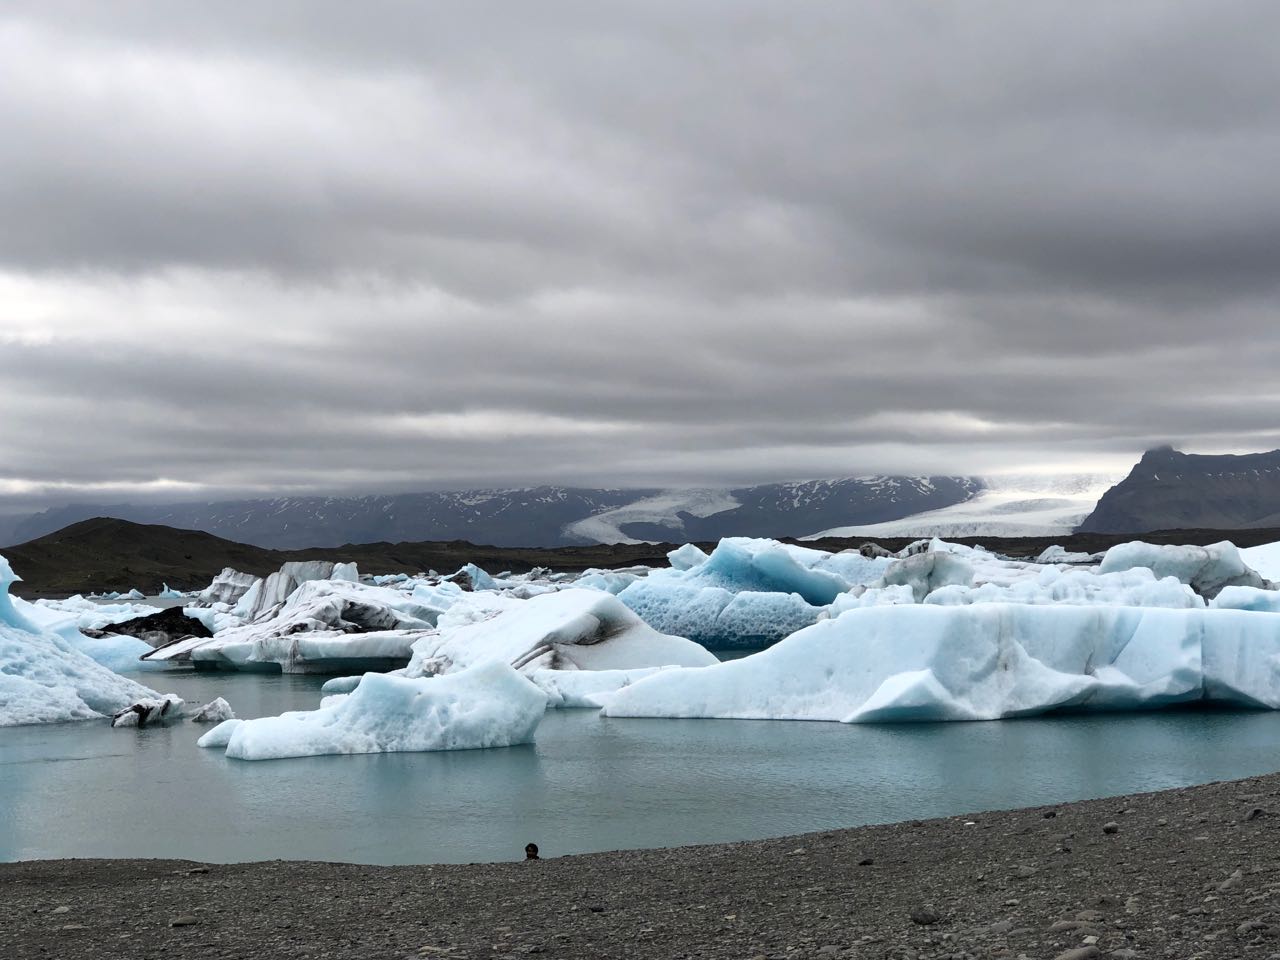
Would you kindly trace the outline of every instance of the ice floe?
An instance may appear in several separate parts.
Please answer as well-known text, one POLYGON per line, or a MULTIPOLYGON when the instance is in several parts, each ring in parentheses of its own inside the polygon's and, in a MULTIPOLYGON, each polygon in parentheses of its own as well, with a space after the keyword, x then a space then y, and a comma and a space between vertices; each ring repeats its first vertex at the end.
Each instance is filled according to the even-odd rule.
POLYGON ((604 711, 610 716, 784 719, 865 722, 998 719, 1065 709, 1133 710, 1201 700, 1280 708, 1280 614, 1211 609, 1172 609, 1111 606, 1044 606, 994 603, 959 606, 920 604, 860 608, 805 629, 764 652, 704 669, 664 671, 623 688, 610 698, 604 711))
POLYGON ((4 558, 0 556, 0 726, 91 719, 108 716, 136 701, 160 696, 153 691, 112 671, 79 650, 63 636, 47 629, 18 609, 9 594, 10 585, 19 579, 4 558))
POLYGON ((504 663, 489 661, 447 676, 415 678, 367 674, 351 693, 313 711, 301 711, 242 721, 229 728, 225 722, 201 739, 202 746, 214 746, 227 728, 226 756, 244 761, 320 755, 471 749, 508 746, 530 742, 547 708, 547 695, 535 684, 504 663))

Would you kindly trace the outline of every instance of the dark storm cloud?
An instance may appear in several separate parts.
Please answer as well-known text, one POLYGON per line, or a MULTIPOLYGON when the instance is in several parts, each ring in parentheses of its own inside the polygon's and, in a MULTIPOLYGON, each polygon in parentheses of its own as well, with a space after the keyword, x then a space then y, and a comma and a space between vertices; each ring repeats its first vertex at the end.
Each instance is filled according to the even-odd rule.
POLYGON ((1146 446, 1171 440, 1204 451, 1280 447, 1279 338, 1273 332, 1280 276, 1279 63, 1271 52, 1280 12, 1267 3, 979 4, 582 3, 429 5, 398 3, 42 3, 10 2, 0 14, 0 343, 2 502, 293 490, 414 489, 453 484, 739 482, 853 472, 1122 468, 1146 446))

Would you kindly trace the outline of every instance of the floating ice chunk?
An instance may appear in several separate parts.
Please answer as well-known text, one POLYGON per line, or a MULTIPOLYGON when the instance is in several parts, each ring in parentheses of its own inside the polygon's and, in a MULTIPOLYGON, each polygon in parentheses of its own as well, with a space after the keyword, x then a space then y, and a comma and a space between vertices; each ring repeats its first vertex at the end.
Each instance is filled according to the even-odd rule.
POLYGON ((1260 612, 1280 612, 1280 591, 1270 590, 1244 586, 1226 586, 1209 603, 1210 607, 1221 609, 1230 609, 1260 612))
MULTIPOLYGON (((724 538, 707 558, 684 569, 658 570, 620 591, 618 598, 656 628, 716 648, 755 647, 770 644, 820 619, 823 609, 851 587, 871 583, 889 569, 890 561, 852 551, 838 554, 751 538, 724 538)), ((698 558, 687 552, 680 561, 691 563, 698 558)))
POLYGON ((225 748, 229 742, 233 733, 245 720, 232 718, 223 721, 203 735, 197 741, 197 746, 203 748, 225 748))
POLYGON ((326 681, 321 688, 321 692, 325 694, 331 694, 350 693, 359 683, 363 675, 354 675, 352 676, 335 677, 326 681))
POLYGON ((981 604, 957 607, 926 605, 881 606, 853 610, 804 630, 760 654, 700 670, 674 670, 647 677, 619 691, 606 703, 606 715, 626 716, 828 720, 859 722, 998 718, 1029 715, 1056 709, 1143 709, 1202 699, 1280 707, 1280 615, 1226 610, 981 604))
POLYGON ((563 670, 541 669, 533 672, 530 677, 548 696, 549 706, 556 708, 599 708, 613 694, 636 681, 665 669, 678 669, 676 666, 638 668, 626 670, 563 670))
POLYGON ((130 636, 86 636, 81 630, 100 631, 141 616, 156 613, 155 607, 136 604, 97 604, 78 596, 62 600, 40 600, 30 603, 20 598, 12 598, 12 607, 37 629, 59 635, 66 645, 81 652, 113 672, 125 673, 155 670, 153 666, 140 662, 140 657, 152 651, 148 643, 130 636))
POLYGON ((923 601, 926 596, 941 587, 953 585, 968 587, 974 582, 974 567, 967 561, 948 552, 931 551, 910 556, 893 562, 884 573, 882 581, 876 585, 889 587, 903 585, 909 586, 917 603, 923 601))
POLYGON ((912 604, 916 602, 912 587, 908 583, 890 586, 868 588, 860 592, 852 591, 837 598, 826 610, 827 618, 835 618, 847 610, 870 606, 912 604))
POLYGON ((134 701, 160 696, 154 691, 114 673, 75 648, 66 638, 48 630, 16 608, 8 592, 10 584, 19 579, 4 558, 0 556, 0 726, 89 719, 110 715, 134 701))
POLYGON ((330 575, 329 579, 337 581, 343 581, 355 583, 360 583, 360 578, 356 562, 339 562, 334 564, 333 569, 330 575))
POLYGON ((628 571, 598 570, 587 570, 572 582, 575 587, 595 589, 616 595, 629 586, 642 578, 639 574, 628 571))
POLYGON ((126 593, 121 595, 121 598, 129 600, 138 601, 146 599, 146 596, 142 592, 135 588, 133 588, 126 593))
POLYGON ((230 567, 225 567, 198 596, 198 601, 205 604, 224 603, 234 605, 260 578, 252 574, 239 572, 230 567))
POLYGON ((150 727, 178 721, 185 717, 185 705, 183 699, 173 693, 157 697, 143 698, 117 712, 112 718, 111 725, 118 728, 129 727, 150 727))
POLYGON ((475 609, 470 602, 456 605, 441 617, 437 633, 425 635, 414 644, 414 653, 407 672, 411 676, 445 673, 486 661, 500 661, 530 673, 541 668, 597 670, 669 665, 698 666, 716 662, 716 658, 701 646, 681 637, 665 635, 655 630, 613 596, 593 590, 571 588, 521 601, 490 594, 474 595, 488 600, 482 608, 488 616, 469 617, 465 614, 475 609))
MULTIPOLYGON (((795 593, 811 605, 826 605, 852 585, 852 581, 839 573, 826 569, 833 555, 819 550, 783 544, 776 541, 745 538, 723 538, 705 562, 685 573, 682 583, 718 587, 732 591, 795 593)), ((860 564, 876 563, 854 554, 860 564)), ((679 575, 678 571, 666 576, 679 575)))
POLYGON ((441 614, 448 610, 466 594, 458 584, 448 581, 443 581, 437 584, 419 583, 415 585, 411 594, 412 600, 428 613, 423 618, 434 624, 438 621, 441 614))
POLYGON ((1050 566, 1042 569, 1038 576, 1004 584, 989 582, 973 587, 945 586, 932 591, 922 602, 937 605, 953 605, 979 603, 1004 603, 1137 606, 1179 609, 1198 608, 1205 606, 1203 599, 1188 586, 1172 576, 1157 580, 1149 569, 1139 568, 1098 575, 1091 569, 1066 569, 1050 566))
POLYGON ((403 667, 410 659, 412 643, 433 625, 439 612, 400 591, 341 580, 308 580, 296 588, 284 604, 260 620, 219 630, 212 638, 194 638, 165 646, 146 655, 147 661, 195 661, 231 669, 261 669, 273 667, 289 673, 328 672, 347 673, 358 669, 383 670, 403 667))
POLYGON ((219 697, 200 707, 190 718, 193 722, 204 723, 218 723, 235 718, 235 714, 228 702, 223 697, 219 697))
POLYGON ((159 599, 181 599, 187 595, 181 591, 172 588, 165 582, 161 590, 157 595, 159 599))
POLYGON ((1083 564, 1099 562, 1104 554, 1093 554, 1086 552, 1078 552, 1068 551, 1060 545, 1055 544, 1047 548, 1037 557, 1035 562, 1039 564, 1083 564))
POLYGON ((1261 576, 1271 581, 1280 582, 1280 542, 1256 546, 1240 550, 1240 556, 1245 564, 1256 571, 1261 576))
POLYGON ((618 598, 654 628, 666 633, 685 637, 712 649, 755 648, 771 644, 818 620, 825 609, 808 604, 798 594, 777 592, 734 592, 718 587, 702 587, 694 583, 683 583, 655 575, 632 584, 619 594, 618 598))
POLYGON ((680 571, 686 571, 706 563, 709 557, 704 551, 694 544, 688 543, 668 552, 667 557, 671 568, 680 571))
POLYGON ((257 760, 319 755, 468 749, 507 746, 530 742, 545 712, 548 697, 541 689, 504 663, 489 662, 448 676, 412 679, 367 673, 353 692, 337 704, 315 710, 244 721, 232 731, 226 750, 228 758, 257 760))
POLYGON ((1225 586, 1268 587, 1268 583, 1246 564, 1234 544, 1224 541, 1206 546, 1158 545, 1136 541, 1113 546, 1107 551, 1098 572, 1107 573, 1141 567, 1150 568, 1158 578, 1172 576, 1189 585, 1198 593, 1207 598, 1212 598, 1225 586))

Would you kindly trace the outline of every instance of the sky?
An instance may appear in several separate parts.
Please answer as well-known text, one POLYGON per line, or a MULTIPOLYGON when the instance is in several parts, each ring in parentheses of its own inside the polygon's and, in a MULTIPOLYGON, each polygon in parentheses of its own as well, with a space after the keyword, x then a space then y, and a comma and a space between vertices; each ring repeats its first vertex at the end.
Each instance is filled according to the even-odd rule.
POLYGON ((622 486, 731 484, 869 473, 1124 472, 1144 449, 1167 442, 1194 453, 1280 448, 1280 175, 1280 6, 1265 2, 822 2, 416 3, 7 0, 0 20, 0 513, 60 502, 397 491, 545 483, 622 486))

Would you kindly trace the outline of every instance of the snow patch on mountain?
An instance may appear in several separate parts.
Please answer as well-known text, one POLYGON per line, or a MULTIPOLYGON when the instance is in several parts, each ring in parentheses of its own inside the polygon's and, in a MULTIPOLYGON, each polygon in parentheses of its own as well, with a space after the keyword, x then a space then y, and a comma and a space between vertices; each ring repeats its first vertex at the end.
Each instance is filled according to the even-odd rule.
POLYGON ((1101 496, 1120 479, 1115 475, 1091 474, 1062 475, 1008 475, 983 478, 984 488, 966 502, 888 522, 830 528, 803 538, 809 540, 825 537, 971 537, 975 536, 1026 537, 1065 535, 1074 531, 1094 509, 1101 496))

